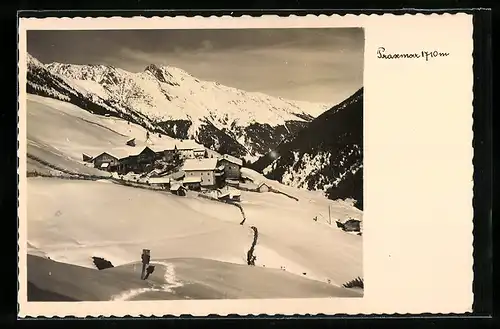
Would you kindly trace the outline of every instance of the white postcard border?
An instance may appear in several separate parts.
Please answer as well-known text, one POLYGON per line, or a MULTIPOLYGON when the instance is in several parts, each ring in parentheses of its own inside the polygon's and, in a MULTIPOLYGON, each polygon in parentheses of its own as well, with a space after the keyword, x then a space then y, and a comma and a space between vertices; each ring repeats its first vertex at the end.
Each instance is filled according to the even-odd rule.
POLYGON ((471 311, 473 295, 472 223, 473 213, 472 83, 472 16, 468 14, 434 14, 374 15, 331 15, 237 17, 212 17, 56 18, 21 18, 19 24, 19 296, 19 316, 111 316, 138 315, 151 316, 175 315, 282 314, 380 314, 461 313, 471 311), (35 29, 151 29, 184 28, 194 29, 245 28, 322 28, 327 27, 363 27, 365 31, 364 96, 364 188, 365 198, 363 250, 365 290, 363 298, 219 300, 104 302, 27 302, 26 261, 26 191, 27 187, 26 168, 26 30, 35 29), (450 53, 448 57, 428 60, 386 60, 377 58, 376 49, 382 46, 393 52, 443 51, 450 53))

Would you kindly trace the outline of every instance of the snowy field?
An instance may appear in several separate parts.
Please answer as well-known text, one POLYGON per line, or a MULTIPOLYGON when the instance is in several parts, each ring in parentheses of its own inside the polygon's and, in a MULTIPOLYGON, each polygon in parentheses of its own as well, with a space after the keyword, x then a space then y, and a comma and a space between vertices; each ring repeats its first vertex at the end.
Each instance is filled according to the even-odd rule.
POLYGON ((204 259, 182 258, 154 261, 155 270, 147 281, 140 280, 140 264, 132 264, 99 271, 73 265, 56 262, 39 257, 28 255, 28 265, 30 269, 28 276, 30 283, 28 290, 31 301, 114 301, 190 299, 297 298, 308 296, 316 298, 335 297, 362 297, 362 291, 358 289, 346 289, 308 279, 279 270, 271 270, 204 259), (75 281, 76 276, 79 280, 75 281))
MULTIPOLYGON (((139 261, 142 248, 151 249, 152 260, 197 259, 179 266, 201 266, 203 259, 230 263, 246 268, 246 254, 252 242, 253 233, 249 226, 258 227, 259 237, 255 251, 256 267, 263 271, 262 281, 273 273, 282 273, 315 283, 335 287, 359 276, 363 278, 362 237, 346 233, 336 227, 335 220, 343 220, 349 217, 361 219, 363 213, 346 202, 334 202, 315 192, 300 190, 267 180, 260 174, 245 168, 242 173, 256 182, 264 181, 276 189, 296 197, 298 201, 277 193, 242 192, 241 197, 246 219, 245 225, 239 225, 242 218, 239 209, 233 206, 199 198, 193 193, 180 197, 168 193, 121 186, 108 181, 83 181, 46 178, 28 178, 28 250, 30 254, 49 257, 53 260, 93 269, 92 256, 102 257, 112 262, 115 267, 139 261)), ((136 137, 139 143, 145 139, 145 131, 140 127, 120 120, 95 116, 70 104, 41 97, 28 95, 28 152, 46 161, 77 171, 94 169, 83 166, 81 152, 93 155, 108 147, 121 147, 128 138, 136 137)), ((315 289, 297 288, 297 295, 316 296, 315 289)), ((151 136, 154 143, 171 143, 176 141, 165 136, 161 138, 151 136)), ((34 161, 28 161, 28 170, 41 167, 34 161)), ((240 298, 236 292, 221 288, 229 296, 240 298)), ((36 279, 36 270, 28 269, 28 275, 36 279)), ((284 280, 280 275, 268 282, 284 280)), ((115 268, 95 272, 119 271, 115 268)), ((245 276, 248 270, 242 269, 240 276, 245 276)), ((223 275, 214 270, 210 275, 223 275)), ((185 275, 186 280, 191 276, 187 271, 185 275)), ((214 296, 213 290, 207 296, 214 296)), ((215 279, 209 276, 205 280, 215 279)))

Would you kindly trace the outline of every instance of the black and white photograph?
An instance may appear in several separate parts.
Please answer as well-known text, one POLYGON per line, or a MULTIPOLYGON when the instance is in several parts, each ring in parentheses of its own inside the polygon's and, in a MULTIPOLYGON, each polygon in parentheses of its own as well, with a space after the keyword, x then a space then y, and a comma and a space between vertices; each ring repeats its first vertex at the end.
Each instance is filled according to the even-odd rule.
POLYGON ((95 30, 27 30, 26 76, 26 110, 27 240, 27 301, 120 301, 315 298, 362 298, 364 294, 363 253, 363 105, 364 32, 362 28, 338 28, 95 30))

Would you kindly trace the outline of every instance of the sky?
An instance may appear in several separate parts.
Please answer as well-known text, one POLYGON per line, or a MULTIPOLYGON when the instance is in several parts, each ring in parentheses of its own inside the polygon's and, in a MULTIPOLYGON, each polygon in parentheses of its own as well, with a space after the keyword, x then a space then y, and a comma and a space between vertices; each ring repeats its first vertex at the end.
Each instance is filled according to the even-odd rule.
POLYGON ((221 29, 207 30, 195 29, 173 30, 91 30, 84 31, 70 30, 28 30, 27 39, 28 52, 43 63, 58 62, 72 64, 100 64, 111 65, 133 72, 141 72, 150 64, 175 66, 202 80, 215 81, 228 86, 250 91, 254 91, 290 99, 335 104, 341 102, 363 86, 364 31, 360 28, 331 28, 329 29, 221 29))

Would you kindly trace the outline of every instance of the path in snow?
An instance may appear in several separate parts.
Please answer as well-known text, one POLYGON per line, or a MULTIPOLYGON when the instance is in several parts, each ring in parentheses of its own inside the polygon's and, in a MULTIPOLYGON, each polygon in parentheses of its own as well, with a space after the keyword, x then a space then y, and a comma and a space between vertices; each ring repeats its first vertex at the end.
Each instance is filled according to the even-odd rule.
POLYGON ((175 268, 173 264, 165 262, 151 262, 150 265, 155 265, 155 273, 158 269, 157 265, 161 265, 164 270, 163 281, 164 279, 164 284, 157 288, 156 287, 132 289, 124 291, 114 296, 112 296, 111 301, 127 301, 132 299, 144 293, 151 292, 166 292, 173 293, 175 288, 183 286, 182 282, 177 280, 175 272, 175 268))

